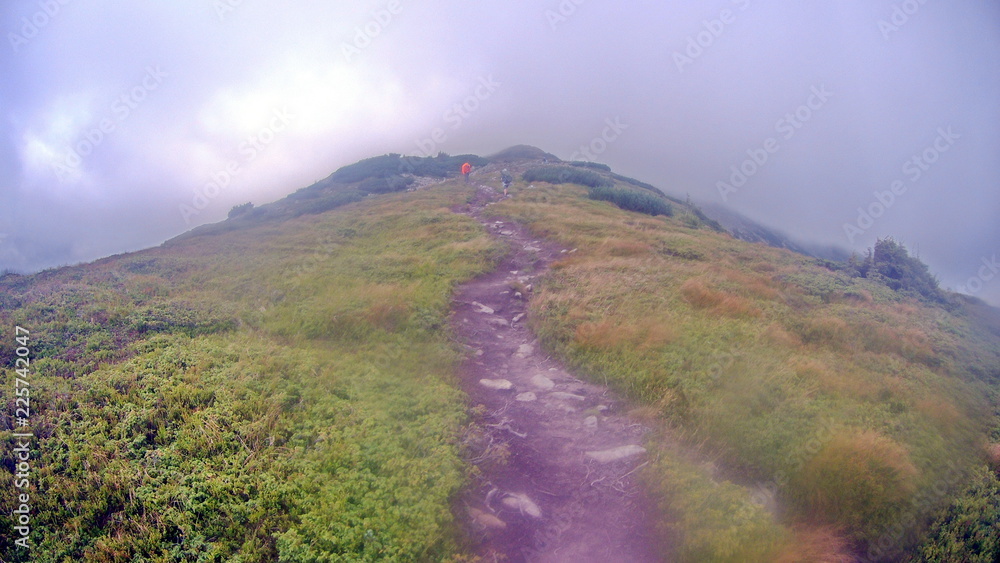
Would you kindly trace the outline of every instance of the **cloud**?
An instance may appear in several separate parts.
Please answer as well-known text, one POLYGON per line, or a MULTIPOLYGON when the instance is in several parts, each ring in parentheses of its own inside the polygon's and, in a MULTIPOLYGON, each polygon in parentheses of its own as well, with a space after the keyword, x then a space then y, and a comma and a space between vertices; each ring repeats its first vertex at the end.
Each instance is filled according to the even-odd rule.
MULTIPOLYGON (((3 130, 0 139, 0 197, 11 204, 0 215, 0 232, 11 233, 0 254, 0 268, 33 269, 156 244, 196 224, 222 219, 233 204, 274 200, 354 160, 387 152, 416 153, 440 129, 434 151, 490 153, 515 143, 532 143, 566 158, 600 134, 608 118, 630 124, 598 157, 624 173, 701 200, 720 201, 716 183, 771 136, 782 144, 726 204, 805 240, 864 249, 879 236, 893 235, 915 250, 954 288, 976 275, 981 258, 995 252, 1000 194, 996 191, 1000 79, 1000 9, 971 1, 927 2, 904 18, 894 13, 900 2, 851 0, 830 5, 778 5, 742 0, 705 3, 636 1, 632 3, 488 1, 474 3, 389 1, 280 4, 243 0, 124 4, 100 0, 87 3, 67 1, 28 39, 0 55, 3 130), (929 145, 940 127, 952 127, 963 136, 862 235, 849 241, 843 227, 904 174, 904 163, 929 145), (827 87, 835 96, 785 140, 778 122, 808 102, 812 87, 827 87), (234 163, 240 170, 190 225, 178 210, 234 163), (60 179, 52 167, 81 146, 87 154, 60 179), (482 79, 500 84, 486 96, 475 96, 482 79), (294 116, 277 131, 275 111, 294 116), (153 89, 149 68, 165 73, 153 89), (256 155, 244 149, 257 137, 256 155), (677 54, 690 60, 679 69, 677 54)), ((22 35, 25 18, 42 20, 37 2, 0 7, 0 31, 22 35)), ((1000 283, 985 285, 980 294, 1000 303, 1000 283)))

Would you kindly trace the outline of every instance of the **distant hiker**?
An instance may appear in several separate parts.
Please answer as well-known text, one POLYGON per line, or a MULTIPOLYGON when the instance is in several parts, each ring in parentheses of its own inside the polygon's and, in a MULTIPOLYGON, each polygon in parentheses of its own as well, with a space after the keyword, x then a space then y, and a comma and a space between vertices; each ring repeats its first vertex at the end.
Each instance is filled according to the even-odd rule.
POLYGON ((508 193, 508 189, 513 179, 507 169, 504 169, 501 174, 501 180, 503 184, 504 190, 504 196, 506 197, 508 193))
POLYGON ((462 165, 461 169, 461 173, 464 175, 466 183, 469 183, 469 178, 471 171, 472 166, 468 161, 462 165))

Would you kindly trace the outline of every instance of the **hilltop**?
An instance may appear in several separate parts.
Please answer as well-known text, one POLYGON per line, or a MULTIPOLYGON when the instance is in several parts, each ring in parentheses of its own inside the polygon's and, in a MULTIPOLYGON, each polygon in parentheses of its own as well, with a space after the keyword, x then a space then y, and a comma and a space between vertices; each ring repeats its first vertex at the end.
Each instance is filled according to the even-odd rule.
MULTIPOLYGON (((500 170, 514 174, 511 196, 483 208, 483 218, 514 224, 536 239, 566 250, 534 284, 525 319, 545 353, 594 384, 607 385, 623 399, 623 413, 643 423, 649 462, 636 473, 655 506, 654 525, 672 558, 683 560, 804 561, 849 557, 871 560, 992 560, 1000 551, 993 541, 1000 512, 1000 396, 1000 312, 978 300, 942 291, 926 267, 892 239, 881 241, 864 260, 838 262, 737 239, 693 203, 600 164, 562 161, 534 147, 518 146, 493 155, 378 156, 349 165, 271 205, 234 207, 228 220, 193 230, 159 247, 32 275, 0 277, 0 361, 8 381, 15 379, 15 325, 30 331, 32 459, 32 559, 471 561, 475 540, 462 533, 460 497, 478 477, 470 459, 482 453, 482 413, 463 386, 459 367, 467 356, 449 322, 456 288, 501 265, 508 250, 467 213, 480 185, 500 190, 500 170), (459 163, 474 163, 471 186, 456 175, 459 163)), ((6 561, 28 561, 11 543, 16 536, 9 509, 0 519, 0 551, 6 561)), ((16 431, 8 417, 2 439, 14 449, 16 431)), ((0 490, 3 507, 16 506, 15 488, 0 490)), ((12 384, 0 390, 12 413, 16 398, 12 384)), ((601 412, 580 412, 605 423, 601 412)))

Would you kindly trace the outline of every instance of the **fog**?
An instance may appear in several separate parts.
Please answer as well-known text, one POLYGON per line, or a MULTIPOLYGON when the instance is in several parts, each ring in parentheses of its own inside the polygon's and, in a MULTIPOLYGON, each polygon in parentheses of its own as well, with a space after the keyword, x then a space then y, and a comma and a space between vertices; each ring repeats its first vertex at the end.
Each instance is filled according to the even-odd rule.
POLYGON ((271 202, 358 159, 379 154, 492 153, 514 144, 529 143, 562 157, 599 161, 681 197, 721 204, 805 241, 863 251, 880 237, 893 236, 928 263, 945 286, 1000 304, 1000 189, 1000 4, 977 2, 850 0, 834 3, 764 3, 751 0, 611 2, 592 0, 442 2, 438 1, 317 2, 273 3, 257 0, 213 0, 128 3, 107 1, 43 0, 3 4, 0 19, 6 42, 0 49, 0 269, 26 272, 152 246, 202 223, 222 220, 234 204, 271 202))

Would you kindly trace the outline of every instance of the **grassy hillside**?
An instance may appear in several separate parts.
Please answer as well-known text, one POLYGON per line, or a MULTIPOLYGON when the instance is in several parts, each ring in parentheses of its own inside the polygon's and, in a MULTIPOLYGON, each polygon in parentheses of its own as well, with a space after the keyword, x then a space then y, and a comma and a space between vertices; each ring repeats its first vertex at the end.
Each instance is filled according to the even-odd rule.
MULTIPOLYGON (((32 561, 152 560, 157 561, 389 561, 440 560, 455 551, 449 500, 465 478, 456 438, 464 419, 464 399, 451 376, 455 354, 442 331, 452 286, 490 266, 498 251, 474 222, 447 210, 460 192, 445 188, 417 193, 392 195, 322 214, 211 236, 195 237, 161 248, 27 277, 6 276, 1 285, 4 380, 13 382, 13 331, 16 324, 30 330, 33 359, 31 424, 35 432, 32 561)), ((11 520, 0 516, 0 551, 6 561, 27 561, 26 552, 13 550, 11 520)), ((15 488, 0 487, 0 505, 14 507, 15 488)), ((0 398, 13 414, 13 385, 0 387, 0 398)), ((1 438, 8 452, 15 445, 6 416, 1 438)))
MULTIPOLYGON (((401 171, 398 154, 362 161, 276 204, 253 209, 155 249, 35 275, 0 277, 0 365, 6 382, 14 381, 15 325, 30 330, 33 449, 33 561, 460 561, 451 505, 467 474, 460 441, 467 407, 453 375, 457 355, 444 325, 453 286, 493 266, 501 251, 475 222, 448 209, 469 199, 473 189, 456 179, 407 193, 382 193, 421 183, 401 171)), ((490 208, 572 248, 537 288, 529 319, 547 347, 587 377, 611 385, 634 402, 634 414, 655 428, 644 478, 663 510, 658 529, 686 561, 812 561, 852 552, 877 560, 993 560, 998 508, 1000 325, 995 309, 955 296, 925 302, 853 270, 883 263, 839 266, 729 237, 684 201, 656 196, 655 188, 595 166, 574 166, 567 177, 547 173, 514 182, 513 198, 490 208)), ((8 512, 0 514, 0 551, 6 561, 28 561, 27 553, 13 550, 14 526, 8 512)), ((0 430, 7 452, 17 445, 9 415, 0 430)), ((14 413, 14 384, 0 386, 0 400, 14 413)), ((17 488, 2 487, 0 506, 15 506, 17 488)), ((420 161, 434 174, 450 156, 420 161)), ((523 167, 512 152, 502 166, 523 167)), ((478 180, 500 186, 487 169, 478 180)))
POLYGON ((875 281, 832 271, 819 262, 787 251, 742 242, 676 219, 628 213, 602 202, 588 201, 583 186, 540 184, 493 208, 495 213, 525 222, 538 232, 579 250, 558 263, 534 302, 533 325, 546 344, 582 371, 621 390, 645 408, 644 413, 671 429, 661 441, 661 458, 647 478, 660 493, 663 507, 679 516, 663 530, 682 542, 688 560, 805 560, 851 548, 876 559, 893 559, 912 549, 935 516, 967 482, 969 473, 986 459, 987 444, 994 441, 995 384, 1000 380, 1000 325, 986 320, 987 307, 955 297, 950 304, 931 307, 875 281))

